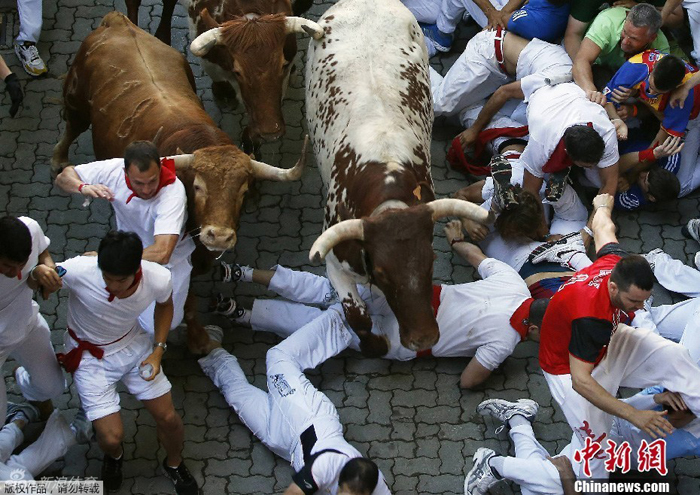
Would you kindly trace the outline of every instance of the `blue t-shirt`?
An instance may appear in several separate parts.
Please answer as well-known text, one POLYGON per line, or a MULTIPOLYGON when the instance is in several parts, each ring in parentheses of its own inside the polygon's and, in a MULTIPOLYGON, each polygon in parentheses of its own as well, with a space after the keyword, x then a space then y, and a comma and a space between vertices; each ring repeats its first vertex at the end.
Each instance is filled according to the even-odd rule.
POLYGON ((530 0, 523 8, 515 11, 512 15, 507 26, 507 30, 524 38, 529 39, 537 38, 552 43, 556 43, 563 37, 568 21, 570 7, 569 3, 559 6, 554 5, 547 0, 530 0))

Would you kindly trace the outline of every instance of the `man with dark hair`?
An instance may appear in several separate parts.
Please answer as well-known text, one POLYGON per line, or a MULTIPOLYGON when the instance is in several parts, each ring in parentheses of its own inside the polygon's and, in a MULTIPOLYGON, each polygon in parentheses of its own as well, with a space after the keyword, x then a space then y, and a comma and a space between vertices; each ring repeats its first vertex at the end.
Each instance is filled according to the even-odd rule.
POLYGON ((390 493, 384 478, 370 460, 350 466, 341 483, 341 474, 350 461, 361 457, 361 453, 346 441, 336 408, 330 400, 313 386, 303 372, 307 369, 312 369, 346 349, 355 334, 346 328, 341 310, 329 309, 266 353, 267 392, 250 384, 236 358, 221 347, 221 329, 216 332, 211 329, 207 355, 198 361, 204 372, 209 376, 242 421, 271 451, 290 462, 295 473, 284 495, 299 495, 321 493, 334 493, 352 495, 381 495, 390 493))
POLYGON ((170 383, 161 369, 161 359, 167 348, 165 342, 173 314, 171 273, 161 265, 142 259, 143 246, 140 238, 134 232, 112 231, 101 240, 97 256, 78 256, 60 264, 66 271, 62 282, 70 290, 67 317, 67 330, 64 340, 66 353, 59 357, 65 369, 73 374, 74 383, 87 417, 93 424, 99 446, 104 453, 102 477, 106 491, 117 491, 122 484, 123 432, 117 385, 120 381, 129 392, 142 402, 155 421, 158 437, 166 452, 163 468, 167 476, 172 480, 179 495, 193 495, 198 493, 197 481, 190 474, 182 458, 184 426, 173 405, 170 383), (155 304, 153 328, 155 342, 139 325, 139 317, 150 304, 155 304))
MULTIPOLYGON (((174 160, 167 158, 160 159, 156 146, 149 141, 136 141, 126 147, 124 159, 112 159, 76 166, 66 167, 56 179, 56 185, 67 192, 81 194, 89 198, 100 198, 109 200, 115 212, 117 229, 138 233, 145 247, 142 259, 161 264, 171 271, 173 284, 173 302, 175 311, 172 321, 172 329, 180 324, 184 316, 184 307, 187 296, 192 266, 189 258, 195 247, 193 240, 185 231, 187 216, 187 200, 184 185, 175 175, 174 160)), ((153 335, 153 317, 154 305, 146 309, 140 321, 142 328, 153 335)))
MULTIPOLYGON (((366 302, 375 322, 372 332, 373 337, 368 343, 355 337, 349 344, 351 348, 365 352, 370 348, 374 355, 396 360, 410 360, 423 356, 450 357, 473 357, 460 377, 460 387, 470 389, 484 382, 498 366, 510 356, 518 343, 529 337, 536 338, 547 301, 533 301, 523 281, 514 270, 502 262, 486 257, 476 245, 465 241, 459 221, 452 221, 445 228, 447 239, 455 252, 478 270, 482 280, 469 283, 434 286, 432 303, 440 332, 440 339, 430 350, 416 352, 401 346, 398 322, 382 295, 360 288, 360 294, 366 302)), ((219 300, 218 311, 232 317, 235 323, 251 326, 254 331, 271 331, 285 337, 322 314, 323 310, 308 305, 328 306, 337 302, 337 296, 326 278, 277 266, 274 270, 261 270, 245 267, 224 265, 229 276, 224 281, 237 280, 259 282, 292 302, 256 298, 251 311, 236 307, 234 299, 224 298, 219 300)))
POLYGON ((655 148, 661 144, 666 145, 669 137, 679 139, 685 137, 686 145, 679 145, 680 161, 675 171, 681 184, 680 197, 685 196, 700 186, 700 173, 697 166, 700 129, 700 91, 696 88, 691 88, 682 106, 669 104, 672 90, 680 87, 692 78, 698 70, 675 57, 651 49, 633 57, 620 68, 607 85, 603 91, 607 99, 606 109, 613 120, 619 119, 617 111, 630 95, 636 96, 638 101, 650 109, 661 122, 657 135, 647 149, 639 151, 639 170, 646 170, 656 159, 655 148))
POLYGON ((556 200, 564 190, 569 169, 573 165, 594 170, 600 184, 600 193, 614 194, 617 188, 619 155, 617 137, 625 139, 627 134, 620 133, 603 108, 588 100, 581 88, 572 83, 565 83, 554 86, 540 88, 531 96, 527 111, 527 118, 530 138, 522 156, 525 168, 522 188, 537 195, 547 177, 548 200, 556 200))
MULTIPOLYGON (((39 305, 32 299, 33 291, 41 289, 44 299, 61 287, 61 280, 55 270, 55 264, 48 250, 50 242, 36 221, 26 217, 5 216, 0 219, 0 366, 11 356, 21 365, 15 372, 15 378, 21 392, 29 401, 42 402, 42 415, 45 420, 53 409, 49 400, 57 397, 63 392, 65 385, 62 372, 55 358, 48 325, 39 312, 39 305)), ((5 380, 0 380, 0 417, 4 417, 7 403, 5 380)))
POLYGON ((597 15, 579 46, 576 39, 567 33, 567 50, 573 61, 573 74, 575 82, 583 89, 590 100, 601 105, 605 104, 605 98, 597 89, 593 83, 592 66, 595 63, 609 66, 616 70, 622 66, 627 59, 649 48, 665 53, 670 53, 670 48, 666 37, 659 29, 661 25, 661 15, 655 7, 645 3, 639 3, 631 9, 616 7, 608 9, 597 15))
MULTIPOLYGON (((688 407, 694 414, 700 413, 700 384, 690 383, 698 379, 700 370, 684 348, 647 330, 630 328, 622 322, 633 316, 633 312, 642 308, 651 293, 654 277, 648 262, 642 256, 630 255, 620 248, 615 235, 615 226, 610 217, 614 199, 608 195, 599 195, 594 199, 592 225, 598 258, 591 266, 578 272, 553 296, 542 325, 539 360, 551 392, 573 430, 572 449, 579 450, 592 441, 597 442, 605 449, 614 416, 624 419, 655 438, 672 432, 673 428, 665 418, 663 412, 640 410, 615 398, 619 386, 638 387, 661 385, 682 394, 688 407), (674 370, 671 374, 662 363, 673 363, 674 370)), ((604 478, 608 476, 601 459, 592 458, 588 477, 604 478)), ((582 476, 583 458, 579 458, 574 467, 577 476, 582 476)))

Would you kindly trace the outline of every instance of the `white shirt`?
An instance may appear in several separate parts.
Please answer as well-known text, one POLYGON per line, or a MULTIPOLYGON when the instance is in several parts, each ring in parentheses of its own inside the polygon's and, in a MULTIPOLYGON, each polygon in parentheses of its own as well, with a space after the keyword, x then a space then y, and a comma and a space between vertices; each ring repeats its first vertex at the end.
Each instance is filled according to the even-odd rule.
POLYGON ((16 277, 12 278, 0 275, 0 347, 10 346, 21 341, 25 334, 25 330, 31 318, 37 314, 39 309, 38 305, 32 298, 33 292, 27 283, 29 272, 38 264, 38 256, 49 247, 50 241, 36 221, 27 217, 18 217, 28 227, 32 240, 32 247, 30 255, 25 265, 21 271, 21 278, 16 277))
POLYGON ((520 334, 510 325, 510 318, 522 303, 531 296, 526 285, 515 271, 504 263, 494 259, 488 259, 479 264, 479 272, 483 280, 463 284, 442 286, 438 311, 436 319, 440 330, 440 339, 432 348, 432 355, 443 357, 454 357, 473 356, 486 368, 492 370, 499 366, 513 351, 515 347, 521 340, 520 334))
POLYGON ((114 198, 111 202, 115 212, 117 227, 120 230, 135 232, 141 239, 145 248, 152 245, 156 235, 179 235, 180 239, 173 252, 167 266, 174 266, 191 255, 195 248, 192 238, 188 235, 184 235, 187 216, 187 199, 184 186, 178 178, 174 183, 160 189, 155 197, 145 200, 135 196, 127 203, 126 201, 134 192, 126 186, 123 158, 116 158, 76 166, 75 171, 83 182, 91 184, 104 184, 114 193, 114 198))
MULTIPOLYGON (((96 256, 78 256, 59 264, 67 270, 62 280, 65 287, 70 290, 68 303, 67 324, 81 340, 85 340, 98 345, 110 343, 126 335, 138 325, 138 317, 152 302, 165 303, 172 295, 172 285, 170 271, 158 264, 148 261, 141 261, 142 277, 138 287, 132 295, 124 299, 114 298, 111 302, 101 271, 98 266, 96 256)), ((128 337, 104 350, 106 354, 110 354, 126 346, 133 337, 128 337)), ((67 350, 77 345, 72 339, 66 337, 67 350)))
POLYGON ((574 83, 565 83, 550 87, 543 87, 532 93, 527 111, 529 131, 529 141, 521 157, 527 170, 535 177, 544 178, 543 168, 563 136, 566 129, 574 125, 592 123, 593 127, 603 139, 605 144, 605 151, 597 167, 602 169, 615 165, 619 159, 616 131, 603 107, 588 100, 583 90, 574 83))

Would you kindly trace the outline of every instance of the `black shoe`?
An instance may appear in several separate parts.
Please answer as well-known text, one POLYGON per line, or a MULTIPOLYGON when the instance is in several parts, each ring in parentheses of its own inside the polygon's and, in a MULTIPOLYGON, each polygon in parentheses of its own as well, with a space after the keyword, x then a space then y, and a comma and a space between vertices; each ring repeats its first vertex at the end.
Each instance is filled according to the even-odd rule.
POLYGON ((106 493, 118 491, 122 485, 123 477, 122 471, 123 453, 122 449, 122 457, 119 459, 115 459, 105 453, 103 460, 102 471, 101 477, 103 481, 104 489, 106 493))
POLYGON ((509 161, 501 155, 498 154, 493 156, 489 164, 494 185, 494 198, 498 206, 503 210, 508 210, 518 205, 519 202, 513 186, 511 183, 512 173, 512 167, 509 161))
POLYGON ((235 282, 240 280, 242 275, 242 269, 241 265, 235 264, 231 264, 221 261, 220 264, 220 275, 222 282, 226 283, 231 282, 235 282))
POLYGON ((164 459, 163 464, 162 464, 165 474, 173 483, 177 494, 180 495, 199 495, 199 488, 197 482, 186 467, 183 460, 177 468, 172 468, 167 465, 167 459, 164 459))
POLYGON ((224 296, 219 293, 214 301, 213 299, 210 308, 213 307, 215 312, 233 319, 237 319, 243 316, 245 311, 243 307, 238 307, 237 303, 234 298, 224 296))
POLYGON ((545 190, 545 199, 550 202, 555 202, 560 199, 565 189, 571 167, 569 167, 564 170, 552 173, 550 175, 547 182, 547 186, 545 190))

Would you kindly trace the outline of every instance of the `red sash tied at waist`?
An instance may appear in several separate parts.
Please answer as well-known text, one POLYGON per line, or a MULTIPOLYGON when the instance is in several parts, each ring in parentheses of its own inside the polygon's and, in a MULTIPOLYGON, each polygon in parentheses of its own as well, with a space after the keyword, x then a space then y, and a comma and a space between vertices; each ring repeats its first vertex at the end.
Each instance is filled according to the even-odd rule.
POLYGON ((71 338, 79 345, 67 353, 57 353, 56 356, 58 361, 68 373, 74 373, 78 368, 82 358, 83 352, 87 351, 98 359, 103 359, 104 351, 101 347, 107 346, 118 342, 127 336, 131 331, 131 330, 121 337, 109 343, 97 345, 85 340, 82 340, 78 338, 73 330, 68 327, 68 332, 71 338))
MULTIPOLYGON (((441 285, 433 285, 433 289, 432 293, 431 304, 434 314, 434 316, 437 316, 438 309, 440 305, 441 285)), ((432 349, 424 349, 426 350, 417 351, 416 357, 432 357, 432 349)))
POLYGON ((508 74, 506 70, 505 61, 503 50, 503 42, 507 31, 500 26, 499 25, 496 31, 496 35, 494 40, 495 52, 496 59, 500 69, 501 69, 504 74, 508 74))

